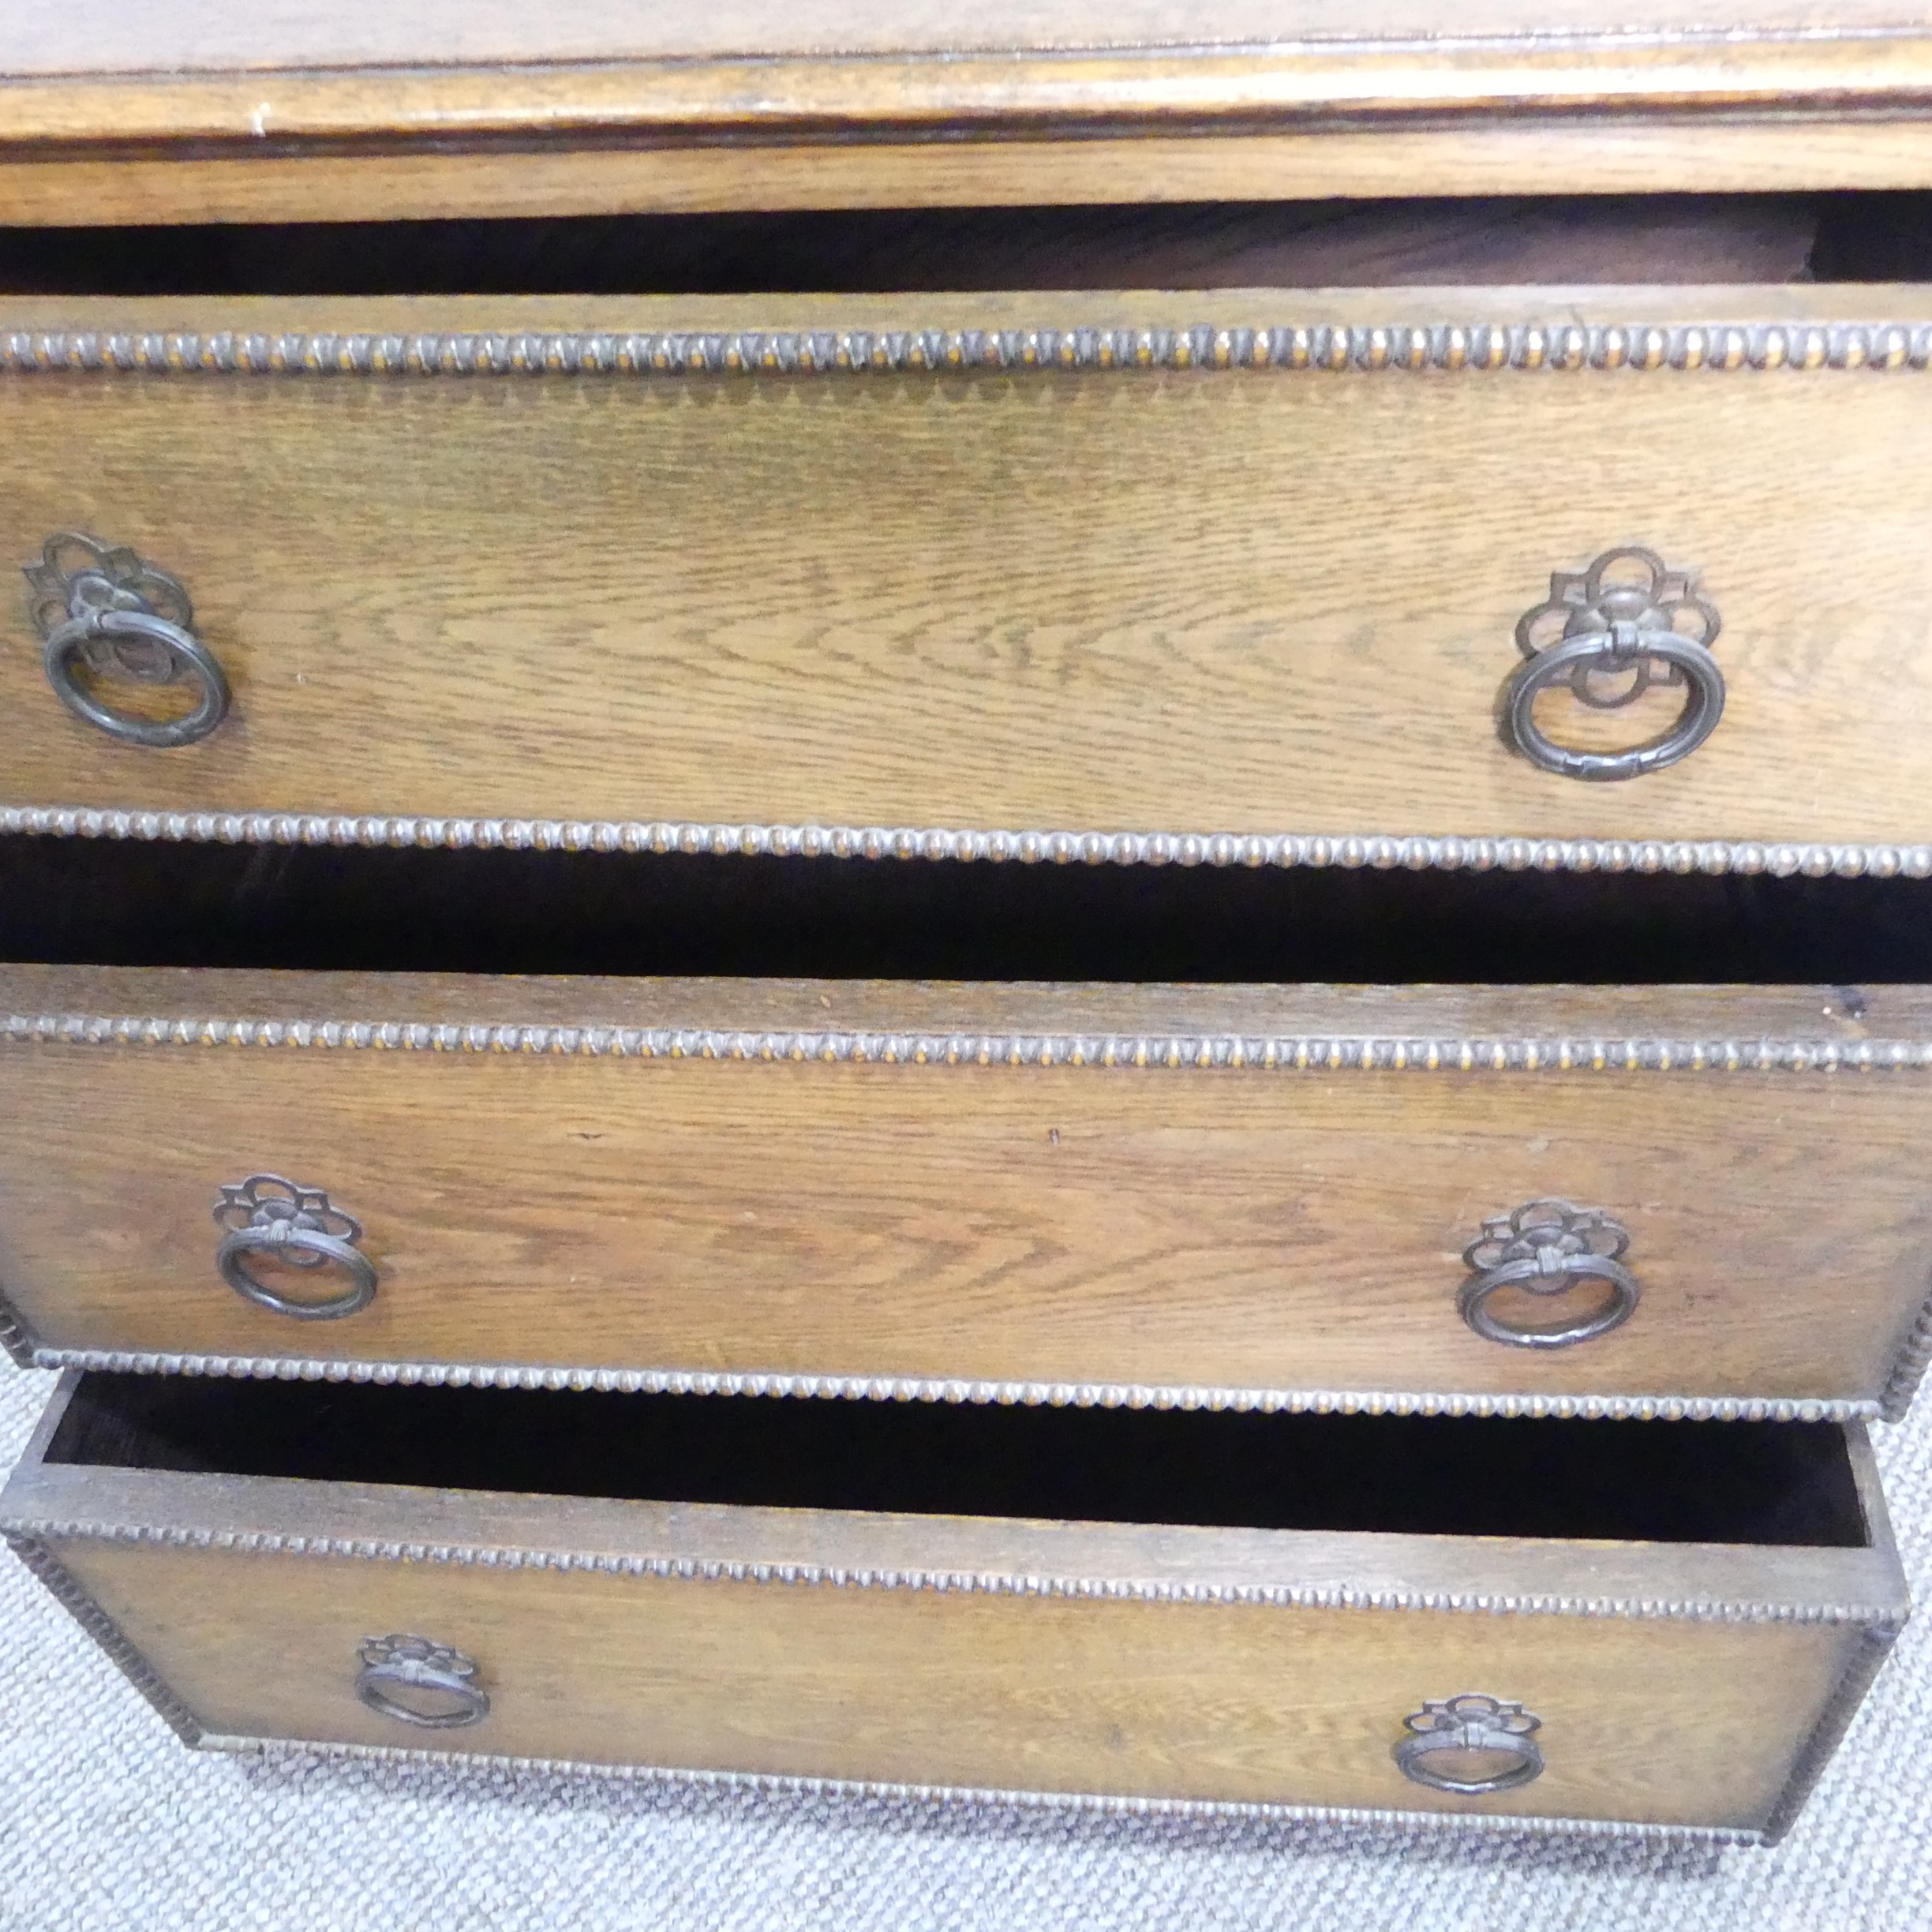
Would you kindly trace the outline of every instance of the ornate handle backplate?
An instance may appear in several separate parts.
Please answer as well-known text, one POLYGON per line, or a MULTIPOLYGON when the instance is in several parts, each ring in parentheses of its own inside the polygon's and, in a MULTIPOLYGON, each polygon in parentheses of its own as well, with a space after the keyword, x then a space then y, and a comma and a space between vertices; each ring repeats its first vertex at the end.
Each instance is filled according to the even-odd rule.
POLYGON ((1640 1300, 1640 1283, 1621 1260, 1631 1245, 1631 1233, 1620 1222, 1601 1210, 1582 1208, 1561 1200, 1539 1200, 1485 1221, 1481 1235, 1463 1252, 1470 1274, 1458 1293, 1458 1309, 1468 1326, 1487 1339, 1522 1347, 1548 1348, 1571 1346, 1607 1333, 1628 1320, 1640 1300), (1550 1297, 1557 1318, 1553 1323, 1530 1324, 1503 1320, 1496 1311, 1494 1298, 1511 1287, 1530 1297, 1550 1297), (1565 1297, 1589 1284, 1598 1284, 1597 1305, 1586 1315, 1566 1314, 1565 1297), (1601 1284, 1609 1287, 1608 1299, 1601 1297, 1601 1284))
POLYGON ((213 1215, 216 1223, 227 1230, 217 1250, 217 1265, 226 1282, 245 1298, 273 1312, 301 1320, 330 1320, 352 1315, 369 1304, 376 1292, 379 1275, 373 1261, 356 1246, 364 1232, 358 1220, 332 1206, 326 1193, 271 1174, 256 1174, 239 1184, 223 1185, 213 1215), (288 1298, 267 1287, 251 1269, 250 1258, 268 1255, 296 1268, 318 1270, 331 1267, 348 1276, 348 1286, 331 1297, 311 1301, 288 1298))
POLYGON ((1545 1768, 1543 1755, 1533 1737, 1542 1721, 1521 1704, 1477 1693, 1463 1693, 1447 1699, 1425 1701, 1422 1709, 1404 1719, 1406 1734, 1394 1747, 1393 1757, 1405 1777, 1419 1784, 1455 1795, 1473 1795, 1515 1789, 1534 1780, 1545 1768))
POLYGON ((455 1728, 475 1724, 488 1714, 491 1701, 475 1681, 479 1668, 475 1661, 454 1648, 417 1634, 395 1634, 365 1640, 360 1649, 355 1693, 363 1705, 383 1715, 421 1728, 455 1728))
POLYGON ((47 538, 41 560, 24 567, 31 590, 32 616, 43 638, 45 673, 61 702, 80 718, 124 743, 157 749, 186 745, 209 735, 222 723, 231 702, 229 683, 220 664, 192 629, 193 610, 187 590, 178 581, 125 547, 109 545, 84 534, 63 531, 47 538), (152 720, 116 709, 99 691, 118 678, 154 686, 190 680, 197 688, 197 702, 185 714, 172 720, 152 720))
POLYGON ((1712 650, 1722 623, 1716 608, 1698 593, 1692 574, 1672 571, 1649 550, 1627 546, 1605 552, 1581 572, 1556 571, 1548 599, 1525 613, 1516 626, 1515 640, 1525 661, 1509 679, 1503 694, 1502 727, 1507 742, 1544 769, 1590 781, 1623 780, 1659 770, 1687 757, 1708 738, 1721 717, 1726 695, 1723 673, 1712 650), (1556 743, 1535 722, 1534 706, 1539 695, 1566 683, 1576 701, 1593 710, 1611 710, 1630 705, 1653 686, 1687 687, 1687 700, 1676 721, 1656 738, 1626 750, 1609 752, 1573 749, 1556 743))

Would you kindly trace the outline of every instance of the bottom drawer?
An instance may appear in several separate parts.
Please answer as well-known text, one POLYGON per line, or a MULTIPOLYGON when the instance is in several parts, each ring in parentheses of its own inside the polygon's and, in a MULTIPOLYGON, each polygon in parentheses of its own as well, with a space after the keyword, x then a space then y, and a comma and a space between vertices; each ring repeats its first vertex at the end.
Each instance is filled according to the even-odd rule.
POLYGON ((1702 1828, 1773 1837, 1788 1824, 1906 1613, 1905 1592, 1857 1425, 1604 1421, 1031 1408, 70 1375, 0 1503, 7 1536, 189 1741, 238 1748, 271 1739, 982 1792, 1702 1828))

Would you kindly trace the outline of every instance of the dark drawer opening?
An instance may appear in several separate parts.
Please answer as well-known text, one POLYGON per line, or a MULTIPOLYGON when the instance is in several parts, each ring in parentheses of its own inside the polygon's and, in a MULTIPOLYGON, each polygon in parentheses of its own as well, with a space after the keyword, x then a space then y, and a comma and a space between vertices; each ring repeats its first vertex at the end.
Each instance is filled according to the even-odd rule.
POLYGON ((1855 1548, 1868 1541, 1843 1429, 1834 1424, 1572 1421, 1062 1408, 225 1380, 88 1373, 81 1379, 46 1457, 55 1463, 507 1492, 794 1508, 1336 1531, 1855 1548))
POLYGON ((0 960, 60 964, 412 972, 1117 982, 1805 984, 1850 990, 1874 983, 1932 983, 1932 882, 1864 878, 1167 867, 513 851, 411 850, 126 843, 24 837, 0 838, 0 960))
POLYGON ((1909 193, 1472 197, 1116 206, 954 208, 159 227, 0 229, 0 293, 114 295, 636 294, 1443 285, 1632 285, 1924 279, 1932 273, 1932 197, 1909 193))

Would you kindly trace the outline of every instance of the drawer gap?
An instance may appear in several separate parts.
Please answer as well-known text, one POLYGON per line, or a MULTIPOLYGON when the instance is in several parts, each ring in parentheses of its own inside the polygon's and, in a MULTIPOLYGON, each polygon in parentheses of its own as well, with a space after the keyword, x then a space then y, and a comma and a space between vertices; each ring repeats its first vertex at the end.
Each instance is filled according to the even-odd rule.
POLYGON ((772 1508, 1332 1531, 1850 1548, 1869 1546, 1845 1431, 1837 1424, 1581 1421, 1010 1406, 180 1379, 92 1373, 82 1376, 44 1458, 55 1464, 772 1508))
POLYGON ((0 960, 110 965, 494 973, 1013 980, 1496 983, 1859 985, 1932 983, 1932 882, 1905 879, 1180 867, 1130 867, 731 856, 231 847, 0 837, 0 960))
POLYGON ((1514 284, 1771 283, 1813 279, 1814 258, 1832 279, 1905 279, 1926 259, 1925 201, 1907 193, 1457 197, 1017 208, 972 208, 344 223, 0 229, 0 291, 21 294, 612 294, 1514 284))

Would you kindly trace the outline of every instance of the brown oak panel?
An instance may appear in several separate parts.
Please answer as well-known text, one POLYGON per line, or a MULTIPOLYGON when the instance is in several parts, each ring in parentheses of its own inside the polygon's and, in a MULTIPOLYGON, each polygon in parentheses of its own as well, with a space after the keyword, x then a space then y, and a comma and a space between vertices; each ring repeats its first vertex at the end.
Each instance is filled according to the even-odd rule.
MULTIPOLYGON (((1468 1071, 1436 1071, 890 1064, 344 1049, 19 1043, 0 1058, 0 1279, 48 1347, 1158 1386, 1874 1398, 1932 1278, 1932 1200, 1918 1178, 1932 1087, 1916 1072, 1468 1071), (1462 1252, 1485 1218, 1548 1194, 1608 1209, 1630 1226, 1643 1304, 1621 1331, 1561 1352, 1514 1350, 1476 1338, 1455 1315, 1462 1252), (320 1187, 363 1222, 383 1286, 370 1308, 343 1321, 297 1324, 247 1305, 215 1272, 216 1189, 262 1170, 320 1187)), ((1310 1032, 1321 1036, 1739 1039, 1910 1039, 1922 1000, 1887 988, 1862 1023, 1803 991, 1631 993, 747 986, 743 983, 450 982, 10 970, 13 1009, 417 1021, 1129 1033, 1310 1032)))
MULTIPOLYGON (((118 746, 60 709, 22 613, 0 635, 0 756, 9 801, 128 807, 770 822, 1912 841, 1928 836, 1915 762, 1932 696, 1910 667, 1932 602, 1917 458, 1932 390, 1866 372, 1724 373, 1058 373, 809 380, 303 380, 31 375, 0 383, 0 547, 25 561, 51 530, 77 526, 130 544, 183 577, 237 689, 235 714, 211 740, 167 753, 118 746), (1683 764, 1627 785, 1586 785, 1541 773, 1502 746, 1493 721, 1517 617, 1545 595, 1549 573, 1634 541, 1696 570, 1722 614, 1729 709, 1713 741, 1683 764)), ((703 305, 713 323, 915 320, 943 303, 726 300, 703 305)), ((1170 298, 989 300, 1040 321, 1185 313, 1170 298)), ((1744 320, 1823 312, 1823 298, 1783 290, 1719 292, 1702 300, 1744 320)), ((354 304, 363 327, 474 322, 490 305, 354 304)), ((584 302, 580 324, 671 322, 691 303, 584 302)), ((1286 295, 1208 301, 1227 320, 1329 309, 1286 295)), ((1390 295, 1381 316, 1462 313, 1455 292, 1390 295)), ((140 312, 65 302, 0 316, 99 321, 140 312)), ((294 324, 302 305, 228 305, 202 319, 294 324)), ((555 301, 496 308, 504 320, 556 313, 555 301)), ((1630 714, 1597 727, 1637 735, 1661 721, 1630 714)))
POLYGON ((433 1736, 436 1747, 520 1755, 991 1788, 1750 1825, 1762 1824, 1859 1636, 1847 1627, 1194 1604, 666 1579, 193 1552, 65 1541, 57 1552, 205 1726, 221 1732, 380 1744, 420 1744, 424 1736, 361 1708, 352 1694, 356 1650, 366 1637, 421 1631, 477 1657, 494 1708, 480 1725, 433 1736), (1405 1714, 1430 1699, 1479 1687, 1523 1702, 1544 1718, 1544 1776, 1519 1791, 1470 1800, 1432 1792, 1404 1780, 1390 1757, 1405 1714))

